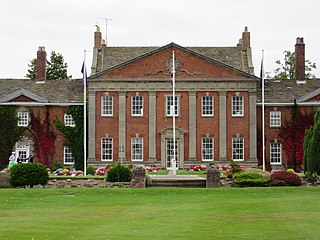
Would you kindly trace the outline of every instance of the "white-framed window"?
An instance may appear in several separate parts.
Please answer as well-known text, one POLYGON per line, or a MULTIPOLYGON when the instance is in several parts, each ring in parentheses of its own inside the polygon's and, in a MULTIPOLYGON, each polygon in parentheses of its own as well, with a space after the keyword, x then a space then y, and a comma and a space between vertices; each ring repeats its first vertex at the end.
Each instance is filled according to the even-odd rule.
POLYGON ((65 113, 64 116, 64 122, 65 126, 75 127, 75 123, 71 114, 69 114, 65 113))
POLYGON ((244 159, 244 138, 240 137, 236 137, 232 138, 232 160, 235 161, 243 161, 244 159))
POLYGON ((102 96, 101 99, 101 115, 104 116, 113 116, 113 97, 111 96, 102 96))
POLYGON ((132 106, 132 110, 131 108, 132 112, 131 110, 132 113, 132 116, 143 116, 143 96, 132 96, 132 102, 131 100, 132 106))
POLYGON ((166 96, 166 116, 171 117, 175 115, 175 116, 179 116, 180 110, 180 106, 179 108, 180 102, 180 98, 179 96, 175 96, 175 103, 174 105, 173 96, 166 96))
POLYGON ((24 127, 28 126, 29 122, 29 113, 26 111, 18 111, 17 115, 18 117, 18 126, 22 126, 24 127))
POLYGON ((132 161, 143 161, 143 138, 135 137, 137 138, 131 138, 131 157, 132 161))
POLYGON ((214 157, 214 139, 210 137, 205 137, 203 138, 202 139, 202 161, 213 161, 214 157))
POLYGON ((280 142, 271 142, 270 145, 270 163, 275 165, 280 164, 281 164, 282 160, 282 146, 280 142))
POLYGON ((105 137, 101 139, 101 160, 104 161, 113 161, 113 138, 107 137, 105 137))
POLYGON ((64 147, 64 164, 74 164, 74 159, 70 148, 65 146, 64 147))
POLYGON ((244 116, 244 98, 241 96, 232 96, 232 116, 244 116))
POLYGON ((202 116, 213 116, 214 114, 214 98, 211 96, 203 96, 202 99, 202 116))
POLYGON ((281 125, 281 112, 279 111, 271 111, 270 114, 270 127, 280 127, 281 125))

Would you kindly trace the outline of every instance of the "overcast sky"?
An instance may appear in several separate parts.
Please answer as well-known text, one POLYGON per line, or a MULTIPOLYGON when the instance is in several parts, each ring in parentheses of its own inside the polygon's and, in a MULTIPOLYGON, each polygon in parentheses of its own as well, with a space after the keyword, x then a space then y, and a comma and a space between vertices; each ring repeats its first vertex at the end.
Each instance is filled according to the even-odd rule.
POLYGON ((104 39, 106 35, 106 23, 104 18, 113 19, 107 22, 108 46, 162 46, 172 42, 182 46, 236 46, 246 25, 251 33, 251 44, 256 75, 259 75, 262 49, 264 52, 264 67, 266 72, 272 72, 276 66, 275 61, 283 58, 283 50, 293 50, 297 37, 303 37, 306 45, 306 59, 316 63, 318 68, 314 73, 320 78, 320 40, 319 21, 320 1, 310 0, 210 0, 89 0, 0 0, 0 6, 1 55, 0 62, 0 78, 24 78, 27 72, 29 60, 35 58, 38 46, 45 46, 48 56, 54 51, 62 54, 68 65, 68 74, 76 78, 82 77, 80 71, 84 56, 84 49, 88 51, 86 55, 88 72, 90 72, 95 25, 99 24, 104 39))

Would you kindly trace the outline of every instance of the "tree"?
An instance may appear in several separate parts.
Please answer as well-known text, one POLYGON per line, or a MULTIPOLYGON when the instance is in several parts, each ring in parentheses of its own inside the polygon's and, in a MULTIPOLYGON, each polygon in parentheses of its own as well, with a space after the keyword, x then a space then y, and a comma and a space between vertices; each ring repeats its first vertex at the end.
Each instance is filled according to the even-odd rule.
POLYGON ((320 110, 316 110, 318 111, 315 114, 314 123, 312 127, 307 131, 305 135, 304 146, 304 171, 305 173, 309 172, 312 173, 317 172, 317 174, 320 174, 320 110))
MULTIPOLYGON (((61 53, 57 53, 54 51, 52 51, 50 57, 50 61, 47 61, 46 68, 46 77, 48 80, 61 79, 68 79, 72 78, 72 75, 68 76, 67 71, 67 67, 68 67, 67 63, 64 62, 64 58, 61 53)), ((35 80, 37 76, 37 59, 35 58, 31 60, 30 60, 28 72, 26 75, 26 78, 33 79, 35 80)))
MULTIPOLYGON (((295 66, 295 53, 288 50, 287 50, 283 52, 284 54, 284 62, 282 63, 280 59, 275 62, 278 66, 274 71, 274 76, 269 78, 276 79, 295 79, 295 75, 296 71, 295 66)), ((305 75, 306 79, 311 79, 316 78, 316 76, 310 72, 315 69, 316 69, 316 64, 308 60, 306 60, 305 63, 305 75)))
POLYGON ((17 106, 0 106, 0 126, 2 126, 0 129, 0 167, 6 167, 8 164, 8 159, 10 155, 15 143, 19 140, 23 133, 25 129, 24 127, 18 127, 18 120, 16 110, 17 106))

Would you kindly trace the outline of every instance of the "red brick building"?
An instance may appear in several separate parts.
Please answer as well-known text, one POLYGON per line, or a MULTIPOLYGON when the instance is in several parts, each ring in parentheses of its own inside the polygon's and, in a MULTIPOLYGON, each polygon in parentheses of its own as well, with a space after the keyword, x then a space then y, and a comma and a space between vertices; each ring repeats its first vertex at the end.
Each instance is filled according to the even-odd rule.
POLYGON ((23 136, 20 141, 16 142, 13 150, 17 153, 16 154, 24 159, 34 155, 34 161, 39 162, 41 156, 41 161, 59 162, 60 164, 71 165, 73 164, 72 154, 68 148, 64 147, 64 136, 56 127, 54 121, 57 119, 72 127, 74 123, 72 117, 66 113, 68 106, 75 105, 83 106, 83 92, 80 79, 64 80, 46 80, 45 71, 46 73, 46 52, 42 46, 37 53, 37 80, 23 79, 0 79, 0 106, 5 106, 12 105, 17 106, 17 115, 19 118, 18 125, 26 128, 23 136), (53 149, 54 153, 45 160, 44 153, 48 148, 53 149), (48 141, 44 144, 42 140, 44 137, 48 141))
POLYGON ((95 34, 95 41, 92 70, 88 88, 89 100, 89 110, 88 163, 92 165, 106 165, 118 161, 129 163, 155 164, 164 168, 170 168, 170 160, 173 155, 173 133, 172 122, 174 113, 176 120, 176 152, 178 167, 182 168, 195 164, 206 164, 213 161, 219 164, 227 164, 232 160, 245 165, 258 165, 257 150, 256 102, 258 78, 253 75, 253 71, 250 42, 250 33, 245 29, 239 43, 232 47, 183 47, 173 43, 160 47, 109 47, 102 43, 101 34, 98 28, 95 34), (171 84, 172 55, 175 51, 176 91, 176 109, 173 111, 173 100, 171 84))

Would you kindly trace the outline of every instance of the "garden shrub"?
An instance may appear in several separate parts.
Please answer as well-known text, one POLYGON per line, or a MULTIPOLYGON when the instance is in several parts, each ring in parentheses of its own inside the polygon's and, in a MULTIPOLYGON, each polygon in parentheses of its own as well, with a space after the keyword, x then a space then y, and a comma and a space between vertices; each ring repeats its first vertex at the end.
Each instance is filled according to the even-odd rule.
POLYGON ((0 172, 0 188, 9 188, 11 186, 10 183, 10 175, 8 173, 0 172))
POLYGON ((236 173, 243 171, 242 170, 239 164, 235 162, 231 161, 233 162, 230 163, 231 171, 233 174, 236 173))
POLYGON ((268 184, 270 180, 269 176, 265 175, 262 175, 257 172, 239 172, 234 175, 234 179, 233 181, 236 186, 245 187, 259 187, 268 186, 268 184))
POLYGON ((92 166, 87 166, 86 169, 86 174, 89 175, 94 175, 95 173, 95 168, 92 166))
POLYGON ((24 163, 20 164, 17 164, 13 166, 10 170, 10 183, 15 187, 25 187, 29 186, 32 187, 36 185, 45 185, 48 181, 49 176, 46 167, 40 164, 30 163, 24 163))
POLYGON ((119 163, 116 165, 111 167, 108 172, 107 177, 107 181, 114 182, 130 182, 131 180, 131 173, 130 169, 123 165, 119 163))
POLYGON ((50 168, 53 172, 63 167, 63 166, 58 163, 59 162, 54 162, 50 167, 50 168))
POLYGON ((297 174, 285 171, 278 171, 271 174, 271 185, 274 186, 300 186, 302 183, 300 178, 297 174))
POLYGON ((288 171, 286 172, 294 173, 295 174, 296 173, 294 169, 290 168, 286 170, 288 171))
POLYGON ((316 186, 319 180, 319 175, 318 177, 317 172, 312 172, 314 173, 308 172, 306 172, 304 176, 308 182, 312 183, 312 185, 316 186))

